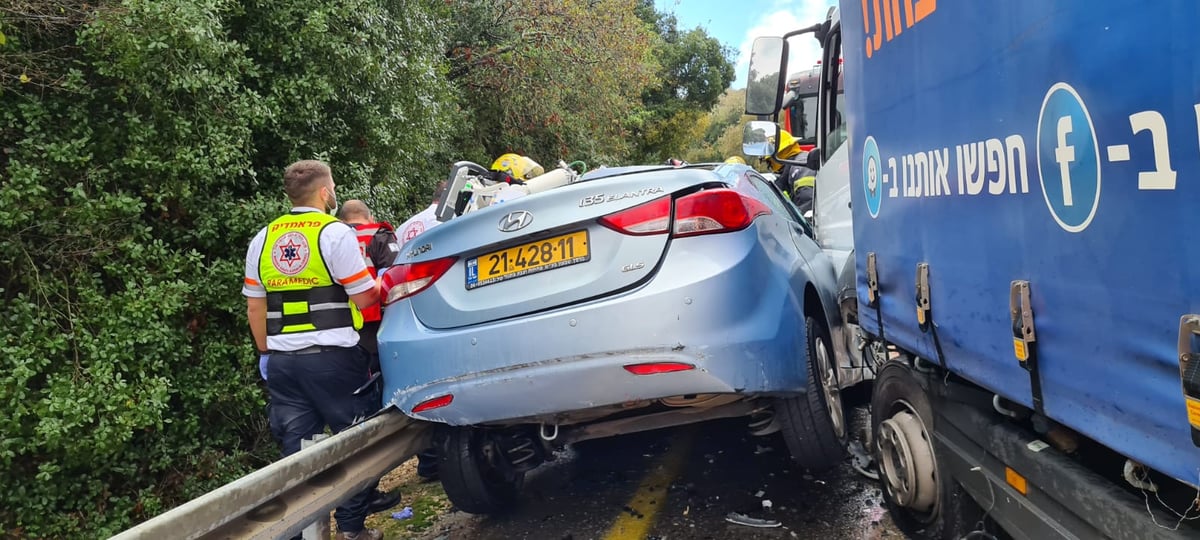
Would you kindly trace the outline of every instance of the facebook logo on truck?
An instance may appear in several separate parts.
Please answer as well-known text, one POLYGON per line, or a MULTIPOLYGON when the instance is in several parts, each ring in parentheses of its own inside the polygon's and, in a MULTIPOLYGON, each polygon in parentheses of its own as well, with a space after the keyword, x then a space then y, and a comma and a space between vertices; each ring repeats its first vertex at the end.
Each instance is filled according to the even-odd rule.
POLYGON ((1060 82, 1052 86, 1045 96, 1039 118, 1037 137, 1038 169, 1045 201, 1056 222, 1067 232, 1080 232, 1087 228, 1095 215, 1100 195, 1100 174, 1099 149, 1092 121, 1085 105, 1075 89, 1068 84, 1060 82))

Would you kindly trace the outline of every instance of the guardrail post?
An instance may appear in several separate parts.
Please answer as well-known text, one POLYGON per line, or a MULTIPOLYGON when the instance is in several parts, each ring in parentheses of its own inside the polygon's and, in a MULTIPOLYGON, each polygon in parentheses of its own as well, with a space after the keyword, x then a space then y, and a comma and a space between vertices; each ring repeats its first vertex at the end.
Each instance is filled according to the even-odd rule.
MULTIPOLYGON (((328 540, 331 536, 331 532, 329 524, 329 515, 325 514, 312 523, 305 527, 302 533, 303 540, 328 540)), ((314 434, 311 438, 303 439, 300 444, 302 450, 324 439, 329 438, 327 434, 322 433, 320 434, 314 434)))

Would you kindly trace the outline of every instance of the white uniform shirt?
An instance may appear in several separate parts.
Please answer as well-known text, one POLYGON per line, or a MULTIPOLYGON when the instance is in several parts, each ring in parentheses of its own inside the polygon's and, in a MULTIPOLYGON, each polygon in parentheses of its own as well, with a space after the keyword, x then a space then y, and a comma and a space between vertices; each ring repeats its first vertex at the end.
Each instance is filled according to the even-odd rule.
MULTIPOLYGON (((361 253, 354 230, 344 223, 336 222, 323 227, 319 237, 320 253, 333 278, 345 288, 349 296, 369 291, 374 285, 361 253)), ((293 351, 316 345, 348 347, 357 346, 359 339, 358 332, 351 327, 270 336, 267 337, 267 347, 273 351, 293 351)), ((251 242, 246 255, 243 295, 249 298, 266 298, 267 291, 261 282, 259 267, 268 229, 264 226, 251 242)), ((320 212, 314 207, 294 207, 292 212, 320 212)))
POLYGON ((434 227, 441 223, 436 218, 436 213, 437 203, 414 215, 396 229, 397 239, 401 247, 402 253, 404 244, 416 237, 425 231, 434 227))

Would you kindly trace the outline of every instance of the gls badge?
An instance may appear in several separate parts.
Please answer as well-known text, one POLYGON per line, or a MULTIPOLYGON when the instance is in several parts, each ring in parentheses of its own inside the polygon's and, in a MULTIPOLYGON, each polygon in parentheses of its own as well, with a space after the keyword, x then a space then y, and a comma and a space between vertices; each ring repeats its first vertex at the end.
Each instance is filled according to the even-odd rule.
POLYGON ((532 214, 527 211, 515 211, 507 214, 499 220, 498 229, 502 232, 513 232, 524 228, 532 222, 533 218, 532 214))

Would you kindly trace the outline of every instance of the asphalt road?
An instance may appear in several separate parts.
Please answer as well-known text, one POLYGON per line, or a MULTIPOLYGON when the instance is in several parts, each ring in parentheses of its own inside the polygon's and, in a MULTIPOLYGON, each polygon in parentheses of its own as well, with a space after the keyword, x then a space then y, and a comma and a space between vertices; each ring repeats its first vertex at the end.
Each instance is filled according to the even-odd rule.
POLYGON ((878 485, 854 472, 847 462, 833 470, 820 473, 799 470, 790 460, 779 436, 757 437, 748 434, 744 420, 729 420, 587 442, 575 446, 557 460, 532 472, 527 479, 523 498, 512 514, 501 517, 480 517, 457 512, 446 515, 423 538, 427 540, 491 539, 614 540, 651 539, 785 539, 789 538, 842 539, 904 538, 884 511, 878 485), (779 524, 773 528, 759 528, 726 521, 731 512, 779 524))

